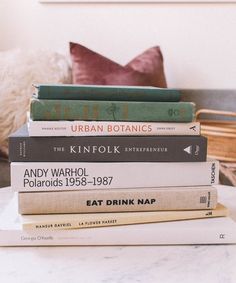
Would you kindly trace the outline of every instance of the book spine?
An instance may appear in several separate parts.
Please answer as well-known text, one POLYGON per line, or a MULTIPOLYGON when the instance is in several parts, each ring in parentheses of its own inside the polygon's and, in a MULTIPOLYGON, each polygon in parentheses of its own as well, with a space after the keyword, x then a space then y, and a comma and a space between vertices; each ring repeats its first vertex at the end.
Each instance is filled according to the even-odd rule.
POLYGON ((199 187, 195 188, 181 188, 170 189, 129 189, 97 190, 92 190, 88 191, 84 190, 77 191, 49 192, 19 193, 19 214, 45 214, 68 213, 85 213, 108 212, 148 211, 157 211, 199 209, 212 209, 216 207, 217 201, 217 190, 210 187, 204 188, 199 187))
POLYGON ((147 212, 149 211, 141 212, 105 213, 87 214, 70 214, 67 216, 59 214, 55 215, 36 215, 36 220, 32 214, 29 219, 26 215, 21 217, 23 221, 22 228, 25 230, 30 230, 34 229, 39 230, 51 230, 78 229, 82 228, 101 227, 114 226, 125 225, 138 224, 151 223, 173 221, 196 219, 205 218, 222 217, 228 215, 227 208, 220 209, 199 210, 173 211, 155 211, 147 212), (52 218, 48 216, 56 216, 52 218))
POLYGON ((17 136, 19 137, 9 137, 9 159, 13 162, 18 162, 22 161, 27 162, 66 162, 64 161, 73 162, 201 162, 206 160, 207 152, 207 138, 200 136, 177 136, 173 137, 165 136, 103 136, 90 137, 88 136, 74 137, 57 137, 56 139, 52 137, 37 137, 39 138, 17 136))
POLYGON ((189 122, 193 121, 195 110, 195 105, 190 102, 158 102, 110 101, 99 101, 77 100, 43 100, 33 99, 31 102, 31 107, 30 114, 32 120, 88 120, 96 121, 98 120, 111 121, 144 121, 177 122, 189 122))
POLYGON ((128 162, 121 163, 117 162, 111 163, 76 163, 36 162, 27 162, 11 163, 11 186, 16 191, 28 192, 33 191, 53 191, 99 189, 124 188, 132 188, 180 186, 196 186, 213 185, 218 183, 219 175, 219 163, 216 161, 209 161, 205 162, 193 162, 189 163, 183 162, 157 163, 159 162, 152 163, 128 162))
POLYGON ((37 97, 41 99, 48 99, 85 100, 111 100, 120 101, 160 101, 165 102, 169 101, 175 102, 179 101, 181 95, 179 90, 173 89, 169 89, 149 87, 141 88, 143 87, 132 87, 92 86, 70 85, 39 85, 37 88, 37 97))
POLYGON ((137 122, 116 122, 94 121, 30 121, 28 124, 29 136, 101 136, 112 136, 127 135, 138 136, 143 135, 147 136, 156 135, 173 135, 171 136, 180 135, 200 135, 200 122, 182 123, 157 123, 153 122, 149 123, 137 122))
MULTIPOLYGON (((208 244, 236 244, 236 231, 234 227, 226 227, 212 228, 207 229, 207 233, 199 233, 199 228, 190 227, 191 229, 187 227, 179 229, 175 226, 173 228, 167 227, 153 230, 153 224, 138 224, 132 226, 132 229, 129 229, 131 226, 102 227, 94 228, 67 230, 50 230, 46 231, 40 230, 34 230, 30 231, 24 230, 12 230, 0 231, 0 246, 120 246, 153 245, 185 245, 208 244)), ((166 224, 164 223, 159 223, 158 225, 166 224)), ((213 221, 217 219, 217 218, 210 220, 213 221)))

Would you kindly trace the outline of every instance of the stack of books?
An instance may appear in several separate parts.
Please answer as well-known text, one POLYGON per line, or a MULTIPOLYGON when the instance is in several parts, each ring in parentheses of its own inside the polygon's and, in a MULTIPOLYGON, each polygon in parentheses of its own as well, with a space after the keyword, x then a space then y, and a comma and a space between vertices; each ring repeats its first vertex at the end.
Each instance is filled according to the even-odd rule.
POLYGON ((180 102, 180 91, 173 89, 163 89, 148 87, 84 86, 74 85, 39 85, 31 104, 29 123, 11 136, 9 140, 11 167, 11 183, 14 190, 18 192, 19 225, 14 241, 26 245, 115 245, 215 243, 226 240, 219 238, 215 231, 215 225, 222 225, 220 216, 226 216, 228 210, 222 205, 218 204, 217 191, 214 185, 218 183, 219 166, 217 161, 207 159, 207 139, 200 135, 200 124, 194 121, 195 105, 189 102, 180 102), (209 228, 212 224, 213 229, 207 236, 197 233, 202 226, 209 228), (209 220, 198 218, 213 218, 209 226, 209 220))

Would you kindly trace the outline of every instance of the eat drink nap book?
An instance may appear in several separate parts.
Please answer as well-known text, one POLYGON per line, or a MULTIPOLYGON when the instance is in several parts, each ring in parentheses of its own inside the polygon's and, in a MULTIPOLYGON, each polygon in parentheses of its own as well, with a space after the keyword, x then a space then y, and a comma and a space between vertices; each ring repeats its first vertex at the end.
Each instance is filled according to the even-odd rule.
POLYGON ((216 207, 217 201, 217 189, 211 186, 202 186, 200 187, 195 186, 191 187, 181 187, 159 188, 131 188, 103 190, 84 190, 72 191, 50 192, 36 192, 18 193, 19 214, 45 214, 68 213, 84 213, 107 212, 149 211, 187 210, 192 209, 211 209, 216 207))
POLYGON ((21 215, 22 227, 25 230, 30 230, 34 229, 39 230, 50 229, 54 230, 75 229, 95 227, 101 227, 136 224, 152 223, 172 221, 176 221, 194 219, 221 217, 228 215, 228 209, 224 206, 218 203, 216 209, 200 210, 183 210, 167 211, 133 212, 111 213, 91 213, 69 214, 25 215, 21 215))
POLYGON ((173 89, 150 87, 122 86, 109 86, 87 85, 74 85, 60 84, 56 85, 48 84, 41 84, 39 85, 35 85, 36 89, 36 94, 37 98, 42 99, 51 99, 84 100, 96 100, 135 101, 161 101, 165 102, 170 101, 179 101, 181 94, 179 90, 173 89))
POLYGON ((148 136, 154 136, 169 135, 173 136, 180 135, 200 135, 200 122, 180 123, 172 123, 150 122, 129 122, 107 121, 31 121, 31 119, 28 123, 29 136, 101 136, 113 136, 126 135, 139 136, 143 135, 148 136))
POLYGON ((9 138, 9 157, 12 162, 18 162, 22 161, 27 162, 80 162, 165 162, 201 162, 206 160, 207 150, 207 139, 202 136, 115 136, 92 136, 70 137, 40 137, 29 137, 27 126, 26 124, 9 138))
POLYGON ((38 121, 43 120, 47 121, 54 120, 70 120, 115 121, 139 121, 146 122, 144 121, 177 122, 192 122, 195 116, 195 104, 191 102, 148 102, 126 101, 109 101, 75 100, 60 100, 38 99, 32 99, 30 107, 30 116, 32 120, 38 121))
POLYGON ((125 245, 129 246, 138 245, 184 245, 207 244, 236 244, 236 224, 230 217, 222 217, 181 221, 175 221, 159 223, 139 224, 110 227, 101 227, 81 229, 59 230, 23 230, 20 216, 17 212, 17 204, 14 199, 0 216, 0 246, 89 246, 116 246, 125 245))
POLYGON ((138 162, 125 162, 101 163, 95 162, 91 163, 87 162, 81 163, 77 162, 73 163, 63 162, 59 163, 55 162, 15 162, 11 163, 11 186, 16 191, 28 192, 33 191, 54 191, 98 189, 127 188, 161 187, 182 186, 200 186, 217 185, 219 177, 219 162, 210 160, 205 162, 179 162, 181 163, 173 162, 169 163, 165 162, 144 163, 138 162))

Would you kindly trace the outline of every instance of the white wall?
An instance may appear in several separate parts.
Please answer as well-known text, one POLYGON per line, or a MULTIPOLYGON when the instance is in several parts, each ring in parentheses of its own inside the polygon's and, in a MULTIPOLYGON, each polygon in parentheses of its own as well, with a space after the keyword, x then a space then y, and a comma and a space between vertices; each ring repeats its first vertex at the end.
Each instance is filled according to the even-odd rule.
POLYGON ((43 4, 35 0, 0 0, 0 26, 3 30, 1 35, 0 50, 5 50, 16 47, 31 48, 49 48, 67 51, 68 41, 76 41, 121 63, 126 63, 147 48, 156 45, 160 45, 164 54, 167 80, 170 87, 193 88, 236 88, 236 38, 235 34, 236 22, 236 4, 176 4, 170 3, 134 4, 43 4))

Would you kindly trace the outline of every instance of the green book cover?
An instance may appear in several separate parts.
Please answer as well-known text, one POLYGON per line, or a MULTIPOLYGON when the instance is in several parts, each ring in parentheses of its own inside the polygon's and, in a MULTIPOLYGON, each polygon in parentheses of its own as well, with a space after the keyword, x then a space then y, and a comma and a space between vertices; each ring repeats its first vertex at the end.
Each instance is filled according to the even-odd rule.
POLYGON ((76 100, 45 100, 33 99, 31 102, 31 119, 36 121, 41 120, 49 121, 50 120, 76 120, 109 121, 158 121, 167 122, 171 121, 180 122, 190 122, 193 120, 195 112, 195 104, 190 102, 149 102, 117 101, 98 101, 76 100))
POLYGON ((101 100, 124 101, 157 101, 164 102, 171 101, 175 102, 180 101, 180 97, 181 95, 179 90, 173 89, 150 87, 122 86, 109 86, 87 85, 72 85, 60 84, 56 85, 44 84, 36 86, 36 97, 39 99, 51 99, 82 100, 101 100))

